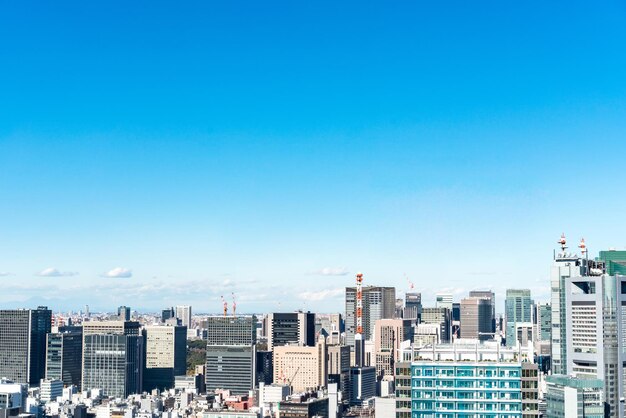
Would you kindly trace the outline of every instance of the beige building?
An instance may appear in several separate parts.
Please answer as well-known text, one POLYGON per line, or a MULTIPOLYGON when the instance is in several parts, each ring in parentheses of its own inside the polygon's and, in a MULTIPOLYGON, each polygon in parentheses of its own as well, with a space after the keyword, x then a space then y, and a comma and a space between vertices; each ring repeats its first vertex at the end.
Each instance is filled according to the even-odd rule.
POLYGON ((287 384, 292 386, 294 392, 301 392, 310 389, 314 389, 327 384, 327 348, 324 339, 320 339, 315 347, 297 346, 276 346, 273 350, 273 364, 274 372, 273 379, 275 384, 287 384))
POLYGON ((376 371, 377 375, 394 376, 394 370, 393 364, 400 360, 400 351, 401 343, 406 340, 413 340, 413 329, 412 325, 413 321, 409 319, 381 319, 376 321, 375 325, 374 340, 374 350, 376 371))

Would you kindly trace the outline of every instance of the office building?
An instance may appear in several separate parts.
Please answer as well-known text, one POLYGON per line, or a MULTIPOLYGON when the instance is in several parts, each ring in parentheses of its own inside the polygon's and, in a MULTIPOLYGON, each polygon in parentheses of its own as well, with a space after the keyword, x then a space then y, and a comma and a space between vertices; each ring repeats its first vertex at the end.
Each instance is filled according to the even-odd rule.
POLYGON ((162 323, 163 322, 169 321, 168 320, 176 317, 176 315, 173 307, 172 307, 170 308, 169 308, 162 310, 161 319, 162 323))
POLYGON ((551 339, 552 326, 551 323, 551 307, 550 303, 544 303, 536 303, 535 306, 536 317, 537 337, 538 341, 545 341, 549 342, 551 339))
POLYGON ((418 320, 420 317, 422 308, 421 297, 421 293, 417 292, 407 292, 405 295, 405 301, 403 313, 402 317, 405 319, 411 319, 418 320))
POLYGON ((274 383, 288 385, 292 387, 294 392, 302 392, 310 390, 315 390, 321 387, 325 387, 327 383, 327 353, 325 340, 321 338, 315 347, 297 346, 276 346, 273 351, 274 383))
POLYGON ((416 347, 422 347, 428 345, 437 344, 442 343, 441 336, 441 328, 440 324, 432 324, 420 323, 415 327, 414 331, 414 335, 413 342, 416 347))
POLYGON ((49 402, 56 401, 57 397, 61 397, 63 393, 63 381, 56 379, 42 379, 40 382, 40 397, 41 401, 45 402, 49 402))
POLYGON ((183 326, 159 325, 149 325, 144 327, 142 332, 145 340, 145 366, 143 384, 143 390, 148 391, 155 389, 163 390, 173 388, 176 376, 182 375, 186 374, 186 358, 187 328, 183 326))
POLYGON ((523 362, 522 365, 521 375, 522 401, 522 414, 523 418, 537 418, 540 416, 539 403, 539 369, 536 364, 529 362, 523 362))
POLYGON ((102 389, 107 396, 120 397, 127 397, 128 395, 142 392, 142 385, 144 362, 144 346, 139 323, 132 321, 105 321, 101 322, 92 321, 83 323, 83 347, 82 388, 83 392, 90 389, 102 389))
POLYGON ((51 330, 52 312, 45 307, 34 309, 0 310, 0 378, 4 377, 16 383, 26 383, 36 386, 45 375, 46 347, 46 336, 51 330))
POLYGON ((393 376, 396 362, 400 360, 400 348, 402 343, 407 340, 413 342, 413 320, 409 319, 382 319, 375 322, 374 347, 375 364, 377 375, 393 376))
POLYGON ((621 275, 626 275, 626 251, 623 250, 619 251, 613 249, 606 251, 599 251, 599 260, 603 261, 606 269, 606 273, 610 276, 621 275))
POLYGON ((25 412, 28 394, 28 383, 20 384, 4 378, 0 378, 0 418, 18 417, 20 414, 25 412))
POLYGON ((349 398, 350 382, 350 347, 339 345, 327 345, 327 362, 328 384, 336 383, 338 390, 341 393, 343 402, 347 402, 349 398))
POLYGON ((316 342, 315 339, 315 314, 310 312, 295 312, 291 313, 271 313, 266 316, 267 326, 268 350, 272 351, 275 346, 290 345, 294 345, 314 346, 316 342))
POLYGON ((584 379, 561 375, 552 375, 546 377, 546 418, 605 418, 605 406, 603 400, 603 390, 604 382, 599 379, 584 379))
MULTIPOLYGON (((394 317, 395 311, 396 292, 394 287, 387 287, 365 286, 362 289, 362 298, 363 307, 362 311, 363 329, 363 340, 370 340, 373 334, 375 322, 380 319, 390 319, 394 317)), ((346 340, 346 346, 355 347, 354 339, 356 327, 356 287, 346 287, 346 314, 345 318, 346 340)))
POLYGON ((230 390, 235 394, 242 395, 253 389, 255 384, 256 360, 256 316, 212 316, 207 318, 207 328, 206 371, 205 380, 207 390, 223 389, 230 390))
POLYGON ((482 341, 493 339, 491 315, 492 311, 491 300, 480 297, 469 297, 461 300, 460 312, 461 316, 460 323, 460 333, 462 338, 467 339, 478 339, 482 341))
POLYGON ((49 380, 60 380, 63 384, 68 386, 73 385, 80 389, 82 381, 82 350, 83 338, 81 326, 67 326, 65 327, 59 327, 56 331, 47 335, 46 356, 46 367, 45 378, 49 380))
POLYGON ((507 289, 506 292, 505 308, 506 320, 506 344, 511 347, 517 345, 517 336, 516 331, 518 323, 533 323, 532 312, 532 307, 533 303, 530 290, 526 289, 507 289))
MULTIPOLYGON (((490 332, 495 333, 496 331, 496 300, 494 291, 488 290, 483 291, 481 290, 476 290, 471 292, 470 290, 469 297, 475 297, 487 299, 490 301, 491 309, 491 321, 492 323, 490 332)), ((459 308, 460 310, 460 305, 459 308)))
POLYGON ((349 405, 353 406, 363 406, 376 395, 376 371, 375 367, 351 367, 350 372, 351 376, 350 380, 351 384, 349 405))
POLYGON ((257 386, 261 383, 268 385, 273 384, 273 353, 270 351, 256 351, 256 382, 257 386))
POLYGON ((415 351, 416 360, 411 363, 412 395, 412 416, 443 416, 451 418, 474 416, 506 417, 522 417, 523 406, 522 393, 522 365, 516 350, 503 348, 496 341, 483 344, 445 344, 422 348, 415 351))
POLYGON ((604 382, 604 398, 609 407, 609 418, 624 417, 623 405, 619 402, 626 394, 623 378, 626 372, 624 365, 623 351, 626 338, 626 329, 623 329, 626 316, 626 276, 612 276, 601 274, 582 277, 570 277, 565 280, 566 292, 567 361, 567 374, 578 378, 589 379, 597 378, 604 382))
POLYGON ((453 305, 453 295, 449 293, 437 293, 435 297, 436 299, 436 307, 448 309, 450 311, 452 311, 453 305))
POLYGON ((449 342, 451 338, 451 314, 450 310, 444 307, 428 308, 424 307, 422 310, 420 325, 425 324, 429 324, 438 325, 440 329, 439 335, 440 341, 449 342))
POLYGON ((185 326, 189 329, 193 328, 192 327, 192 307, 184 305, 185 306, 176 306, 175 311, 175 315, 181 322, 181 326, 185 326))
POLYGON ((329 409, 329 398, 321 398, 307 397, 304 399, 296 398, 293 396, 288 400, 280 403, 279 412, 279 418, 300 418, 323 417, 328 417, 329 409))
POLYGON ((130 307, 126 306, 119 306, 117 312, 118 320, 121 321, 130 321, 131 317, 131 311, 130 307))

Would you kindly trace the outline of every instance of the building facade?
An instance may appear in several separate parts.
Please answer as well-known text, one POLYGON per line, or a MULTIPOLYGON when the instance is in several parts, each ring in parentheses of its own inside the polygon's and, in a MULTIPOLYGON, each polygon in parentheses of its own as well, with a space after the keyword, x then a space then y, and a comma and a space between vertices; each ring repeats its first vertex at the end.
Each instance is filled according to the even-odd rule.
POLYGON ((450 310, 444 307, 434 307, 436 308, 428 307, 430 308, 424 307, 422 310, 422 314, 420 324, 438 325, 440 330, 439 335, 439 339, 444 342, 449 342, 451 339, 451 314, 450 310))
POLYGON ((460 309, 460 336, 465 339, 468 338, 485 341, 493 338, 491 316, 492 308, 490 299, 479 297, 469 297, 461 300, 460 309))
POLYGON ((51 380, 58 380, 62 381, 64 385, 74 385, 80 389, 82 382, 82 347, 83 341, 82 326, 67 326, 65 327, 59 327, 57 331, 47 335, 46 354, 46 369, 45 378, 51 380))
POLYGON ((156 325, 145 326, 142 331, 145 341, 145 367, 143 379, 143 389, 146 391, 157 389, 161 390, 173 388, 175 381, 175 376, 186 375, 186 359, 187 327, 183 326, 156 325))
POLYGON ((175 311, 175 316, 181 321, 181 325, 187 327, 188 329, 192 328, 192 307, 187 305, 179 305, 181 306, 176 306, 175 311))
MULTIPOLYGON (((363 300, 363 309, 362 313, 363 323, 363 338, 367 340, 371 339, 374 329, 375 322, 380 319, 393 318, 395 313, 396 292, 394 287, 386 287, 366 286, 362 288, 363 300)), ((356 330, 356 287, 346 287, 346 297, 345 301, 346 305, 345 325, 346 335, 346 345, 354 348, 354 338, 356 330)))
POLYGON ((532 310, 533 302, 531 298, 531 293, 529 289, 507 289, 506 292, 505 308, 506 322, 506 344, 511 347, 517 345, 517 323, 523 323, 532 324, 533 320, 532 315, 532 310))
POLYGON ((0 378, 4 377, 18 383, 26 383, 36 386, 45 375, 46 349, 46 335, 51 331, 52 313, 48 308, 42 306, 35 309, 0 310, 0 378))
POLYGON ((266 316, 267 326, 268 351, 272 351, 275 346, 292 345, 315 346, 316 341, 315 332, 315 314, 310 312, 293 312, 291 313, 271 313, 266 316))
POLYGON ((376 320, 374 338, 374 351, 376 372, 378 376, 394 376, 395 362, 399 361, 401 344, 406 340, 413 341, 413 320, 409 319, 382 319, 377 321, 376 320))
POLYGON ((302 392, 310 390, 315 390, 321 387, 325 387, 327 383, 327 353, 325 339, 320 339, 315 347, 297 346, 280 346, 274 347, 273 354, 274 376, 274 383, 288 385, 292 387, 294 392, 302 392))
POLYGON ((603 399, 603 390, 604 384, 602 380, 596 379, 584 379, 561 375, 552 375, 546 377, 546 418, 605 418, 605 407, 603 399))

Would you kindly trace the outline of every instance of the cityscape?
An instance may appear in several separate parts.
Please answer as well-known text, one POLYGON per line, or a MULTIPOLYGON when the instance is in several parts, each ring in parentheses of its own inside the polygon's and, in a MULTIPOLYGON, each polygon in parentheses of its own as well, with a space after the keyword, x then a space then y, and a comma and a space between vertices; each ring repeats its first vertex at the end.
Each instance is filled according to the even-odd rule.
POLYGON ((21 1, 0 4, 0 418, 626 418, 626 44, 626 2, 622 1, 353 1, 233 0, 21 1))
POLYGON ((606 249, 590 257, 584 238, 572 252, 564 233, 558 240, 550 270, 550 301, 535 301, 529 288, 507 289, 504 296, 487 289, 477 289, 457 300, 451 293, 438 293, 434 301, 426 301, 408 278, 406 290, 377 285, 363 273, 356 273, 353 286, 345 287, 345 305, 332 314, 307 311, 238 313, 235 293, 221 297, 223 312, 211 315, 195 314, 192 305, 166 307, 157 313, 138 312, 129 306, 120 306, 113 312, 91 312, 88 305, 79 312, 59 312, 43 305, 32 309, 0 310, 0 405, 3 418, 14 416, 39 418, 184 417, 370 417, 623 417, 625 363, 623 358, 626 330, 626 250, 606 249), (497 298, 504 298, 504 312, 498 312, 497 298))

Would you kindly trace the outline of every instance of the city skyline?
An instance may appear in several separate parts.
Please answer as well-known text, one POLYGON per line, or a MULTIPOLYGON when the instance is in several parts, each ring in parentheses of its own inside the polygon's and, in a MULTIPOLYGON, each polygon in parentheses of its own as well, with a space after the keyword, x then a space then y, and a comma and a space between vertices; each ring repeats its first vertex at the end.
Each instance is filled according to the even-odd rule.
POLYGON ((0 35, 10 41, 1 47, 3 90, 0 100, 0 274, 0 307, 49 306, 56 310, 80 309, 87 303, 95 310, 111 310, 122 304, 149 311, 188 303, 198 312, 221 312, 220 297, 235 293, 240 312, 288 311, 299 309, 333 312, 342 310, 343 290, 360 270, 367 284, 396 287, 400 298, 407 289, 405 273, 428 303, 439 292, 451 292, 458 298, 472 290, 489 289, 497 293, 497 311, 502 313, 505 288, 529 287, 536 301, 550 300, 550 264, 557 237, 565 231, 572 250, 583 236, 594 256, 601 250, 626 248, 622 190, 626 102, 624 5, 613 1, 591 5, 584 2, 366 5, 361 3, 252 5, 191 3, 174 8, 161 3, 96 5, 72 2, 67 6, 14 4, 4 6, 0 18, 0 35))

